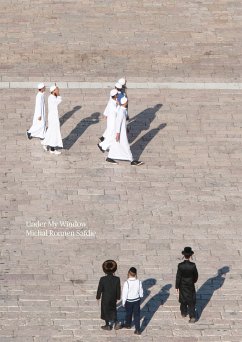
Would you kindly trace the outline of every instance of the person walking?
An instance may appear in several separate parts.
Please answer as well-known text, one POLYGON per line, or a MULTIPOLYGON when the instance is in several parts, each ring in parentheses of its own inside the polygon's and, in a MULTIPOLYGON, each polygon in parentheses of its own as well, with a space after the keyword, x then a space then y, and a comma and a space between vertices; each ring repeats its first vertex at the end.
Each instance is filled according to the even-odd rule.
POLYGON ((45 105, 45 99, 44 94, 46 89, 44 83, 39 83, 38 86, 38 92, 36 96, 35 106, 35 110, 33 120, 32 126, 31 127, 26 133, 28 139, 37 138, 44 139, 46 131, 46 126, 45 105))
MULTIPOLYGON (((117 101, 120 105, 121 104, 121 100, 124 96, 125 97, 128 99, 127 92, 127 83, 126 78, 121 78, 117 83, 121 85, 122 87, 117 96, 117 101)), ((126 108, 127 110, 127 117, 126 119, 128 123, 129 121, 128 108, 128 104, 126 108)), ((127 131, 129 134, 129 129, 127 126, 127 131)))
POLYGON ((114 159, 130 161, 131 165, 139 166, 143 164, 143 161, 134 160, 131 152, 130 147, 128 140, 127 133, 127 109, 128 101, 126 97, 121 98, 121 106, 118 107, 115 125, 115 136, 110 146, 109 152, 106 161, 112 164, 119 164, 114 159))
POLYGON ((126 84, 127 82, 125 78, 122 78, 118 80, 117 84, 120 84, 122 87, 119 91, 117 98, 117 101, 120 103, 122 97, 124 97, 128 98, 127 93, 127 89, 126 84))
POLYGON ((105 152, 110 147, 111 143, 114 139, 115 133, 115 125, 117 110, 117 96, 118 92, 116 89, 112 89, 110 93, 110 98, 108 103, 103 114, 106 117, 107 123, 106 129, 104 133, 100 139, 101 142, 98 144, 98 148, 103 152, 105 152))
POLYGON ((57 150, 58 147, 62 149, 63 145, 60 129, 60 124, 58 112, 58 107, 59 105, 62 101, 62 99, 59 92, 59 88, 55 85, 54 85, 50 87, 50 95, 48 98, 48 129, 46 133, 45 138, 41 143, 43 146, 44 150, 48 151, 48 146, 50 149, 50 153, 57 155, 61 154, 61 152, 57 150))

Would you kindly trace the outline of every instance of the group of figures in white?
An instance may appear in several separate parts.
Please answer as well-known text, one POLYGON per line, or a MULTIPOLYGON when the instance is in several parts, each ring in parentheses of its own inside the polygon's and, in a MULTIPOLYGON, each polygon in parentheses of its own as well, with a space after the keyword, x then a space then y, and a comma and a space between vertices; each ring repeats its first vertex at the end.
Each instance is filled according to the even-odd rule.
MULTIPOLYGON (((138 160, 134 160, 128 140, 127 131, 127 123, 129 119, 128 114, 128 102, 126 82, 126 78, 122 78, 115 84, 115 88, 111 90, 108 103, 103 114, 106 118, 106 129, 100 140, 98 147, 103 153, 107 151, 108 155, 106 161, 112 164, 118 164, 117 160, 129 161, 133 165, 139 166, 143 164, 143 162, 138 160)), ((26 133, 28 139, 36 138, 40 138, 44 150, 56 155, 61 154, 60 149, 63 145, 60 128, 60 123, 58 111, 58 106, 62 101, 59 88, 56 84, 50 87, 50 94, 48 98, 48 126, 47 123, 45 105, 45 95, 44 95, 46 88, 44 83, 40 83, 38 86, 38 92, 36 96, 35 110, 33 119, 33 123, 30 129, 26 133)))
POLYGON ((50 86, 50 95, 48 98, 48 130, 47 125, 45 105, 45 97, 44 95, 46 88, 43 82, 38 85, 38 92, 36 96, 35 110, 33 119, 33 123, 30 129, 26 132, 28 139, 35 138, 40 138, 44 149, 45 150, 57 155, 61 153, 57 148, 63 148, 63 144, 60 129, 60 124, 58 110, 58 105, 63 101, 59 93, 59 89, 56 85, 50 86))

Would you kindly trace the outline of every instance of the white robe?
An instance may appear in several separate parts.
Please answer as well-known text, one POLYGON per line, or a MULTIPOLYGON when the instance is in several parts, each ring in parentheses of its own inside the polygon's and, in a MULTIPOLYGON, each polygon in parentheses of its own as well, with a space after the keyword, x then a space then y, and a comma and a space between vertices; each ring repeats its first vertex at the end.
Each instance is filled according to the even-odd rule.
POLYGON ((106 108, 103 115, 106 116, 107 120, 107 127, 103 135, 104 139, 105 138, 99 145, 102 149, 106 151, 110 146, 114 138, 115 134, 115 125, 117 109, 117 104, 115 100, 111 98, 110 99, 106 108))
POLYGON ((33 120, 32 126, 31 127, 28 131, 28 133, 30 133, 32 137, 41 138, 42 140, 45 136, 46 130, 46 125, 45 106, 45 102, 44 93, 39 91, 36 96, 35 110, 33 120), (41 117, 41 120, 39 120, 39 117, 41 117))
POLYGON ((126 121, 127 115, 127 109, 121 106, 119 107, 118 107, 115 125, 115 134, 114 139, 110 147, 108 158, 115 159, 123 160, 127 160, 131 162, 133 161, 133 157, 131 152, 130 147, 128 140, 127 133, 126 121), (116 138, 116 134, 120 132, 120 139, 117 143, 116 138))
POLYGON ((63 147, 63 144, 60 129, 60 124, 58 112, 58 106, 62 101, 61 95, 57 97, 51 94, 48 99, 48 128, 46 133, 45 138, 42 142, 42 144, 46 146, 57 147, 63 147))

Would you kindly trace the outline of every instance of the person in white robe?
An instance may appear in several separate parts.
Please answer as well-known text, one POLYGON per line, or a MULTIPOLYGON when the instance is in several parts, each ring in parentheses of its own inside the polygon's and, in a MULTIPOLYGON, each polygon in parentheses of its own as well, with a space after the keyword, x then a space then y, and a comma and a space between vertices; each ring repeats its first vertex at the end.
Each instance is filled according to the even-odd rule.
MULTIPOLYGON (((128 100, 127 91, 127 81, 125 77, 122 78, 118 80, 120 81, 116 82, 122 86, 122 87, 119 92, 117 98, 118 103, 120 104, 121 99, 122 97, 126 97, 128 100)), ((129 116, 127 113, 127 121, 129 121, 129 116)), ((128 110, 128 105, 127 107, 127 112, 128 110)), ((129 133, 129 130, 128 131, 129 133)))
POLYGON ((40 83, 39 85, 38 83, 38 90, 39 90, 36 96, 35 109, 32 126, 31 127, 26 133, 28 139, 37 138, 44 139, 46 131, 46 125, 45 104, 45 100, 44 93, 46 88, 45 87, 44 83, 40 83))
POLYGON ((127 89, 126 84, 127 82, 125 78, 121 78, 117 83, 121 85, 123 87, 120 90, 120 91, 117 98, 117 99, 120 104, 120 101, 122 97, 126 97, 128 99, 127 93, 127 89))
MULTIPOLYGON (((115 85, 114 91, 115 89, 117 92, 117 99, 120 94, 122 89, 122 86, 118 81, 115 85)), ((106 131, 105 131, 103 136, 98 139, 102 142, 103 141, 105 137, 106 131)))
POLYGON ((115 138, 111 144, 108 155, 108 157, 106 161, 113 164, 117 164, 118 163, 114 160, 125 160, 130 161, 131 165, 135 165, 138 166, 143 164, 143 162, 141 161, 133 160, 133 158, 128 140, 127 133, 127 127, 126 123, 127 115, 127 109, 128 101, 126 97, 121 98, 121 104, 118 108, 117 113, 115 125, 115 138))
POLYGON ((104 133, 100 139, 102 141, 98 144, 98 148, 103 152, 104 152, 109 149, 111 143, 114 138, 115 132, 115 124, 117 109, 117 101, 116 101, 118 93, 116 89, 112 89, 110 93, 110 98, 108 103, 103 114, 106 117, 107 123, 106 129, 104 133))
POLYGON ((120 92, 123 86, 118 82, 116 82, 115 86, 115 90, 116 88, 118 92, 120 92))
POLYGON ((124 77, 120 79, 119 78, 118 82, 122 87, 126 86, 126 84, 127 82, 125 77, 124 77))
POLYGON ((60 129, 60 124, 58 110, 58 106, 62 101, 62 99, 59 93, 59 88, 55 85, 54 85, 50 87, 50 89, 51 94, 48 98, 48 128, 46 133, 45 138, 42 142, 43 147, 47 152, 48 148, 50 151, 50 153, 55 154, 57 155, 61 153, 57 148, 62 148, 63 144, 60 129))

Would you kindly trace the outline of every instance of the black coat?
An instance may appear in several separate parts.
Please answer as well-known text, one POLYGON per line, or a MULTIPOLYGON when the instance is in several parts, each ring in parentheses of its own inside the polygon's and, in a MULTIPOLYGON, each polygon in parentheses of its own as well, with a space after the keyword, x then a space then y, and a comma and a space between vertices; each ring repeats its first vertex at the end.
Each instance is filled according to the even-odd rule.
POLYGON ((195 304, 196 300, 195 283, 197 282, 198 278, 198 272, 195 263, 191 262, 188 260, 184 260, 184 261, 178 264, 178 268, 176 276, 176 289, 179 289, 179 301, 180 303, 189 304, 195 304))
POLYGON ((100 279, 97 292, 96 299, 100 299, 101 297, 101 319, 105 320, 106 321, 116 321, 117 319, 117 314, 116 303, 120 298, 121 293, 120 278, 115 276, 111 274, 110 274, 100 278, 100 279))

